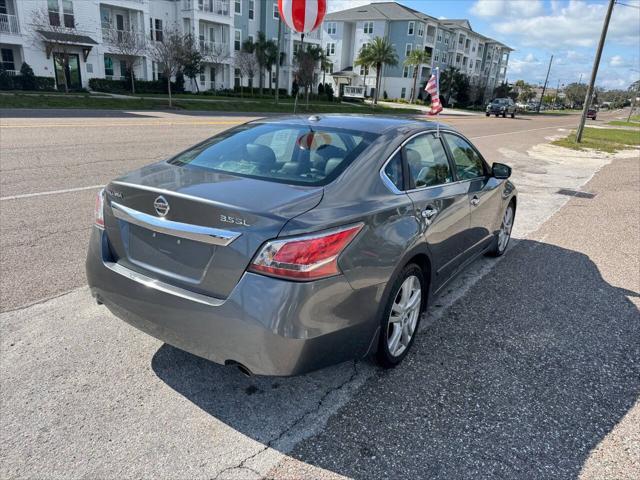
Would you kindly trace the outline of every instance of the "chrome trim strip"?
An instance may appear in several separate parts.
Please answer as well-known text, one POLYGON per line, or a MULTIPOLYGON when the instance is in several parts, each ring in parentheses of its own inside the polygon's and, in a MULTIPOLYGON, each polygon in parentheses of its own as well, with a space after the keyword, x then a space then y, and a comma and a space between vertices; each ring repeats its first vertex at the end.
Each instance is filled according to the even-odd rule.
POLYGON ((112 201, 111 206, 115 217, 130 223, 161 233, 219 246, 227 246, 240 236, 241 232, 236 232, 215 228, 189 224, 167 220, 162 217, 157 217, 140 212, 124 206, 112 201))
POLYGON ((227 207, 231 208, 232 206, 218 201, 214 201, 191 195, 161 188, 125 182, 119 181, 112 181, 110 184, 120 185, 125 187, 148 191, 160 194, 163 194, 188 200, 220 207, 227 207))
POLYGON ((104 262, 105 267, 112 271, 144 286, 172 295, 198 303, 210 306, 220 306, 226 301, 221 299, 200 294, 186 290, 182 288, 171 285, 161 281, 133 271, 117 263, 111 262, 104 262))

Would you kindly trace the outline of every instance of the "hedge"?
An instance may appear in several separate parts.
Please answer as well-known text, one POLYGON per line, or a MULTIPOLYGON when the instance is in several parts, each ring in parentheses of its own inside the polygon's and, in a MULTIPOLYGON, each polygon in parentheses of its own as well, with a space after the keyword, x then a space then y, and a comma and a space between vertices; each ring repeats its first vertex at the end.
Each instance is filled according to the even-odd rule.
MULTIPOLYGON (((126 80, 113 80, 97 78, 93 78, 89 80, 89 87, 94 91, 109 93, 130 93, 131 89, 130 81, 126 80)), ((167 86, 166 81, 162 80, 151 81, 135 80, 135 92, 140 94, 149 93, 167 93, 167 86)), ((177 88, 176 82, 171 82, 172 93, 179 93, 182 91, 177 88)))
POLYGON ((6 72, 0 71, 0 90, 25 90, 48 91, 55 91, 55 78, 38 76, 30 77, 27 82, 23 82, 24 78, 22 75, 9 76, 6 72))

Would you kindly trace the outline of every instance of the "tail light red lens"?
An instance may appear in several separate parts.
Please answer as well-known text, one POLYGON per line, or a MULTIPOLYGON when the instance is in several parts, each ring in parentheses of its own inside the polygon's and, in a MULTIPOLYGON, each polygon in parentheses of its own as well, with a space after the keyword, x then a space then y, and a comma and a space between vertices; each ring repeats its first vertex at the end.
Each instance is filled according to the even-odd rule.
POLYGON ((100 228, 104 228, 104 189, 101 189, 97 194, 95 204, 95 225, 100 228))
POLYGON ((277 277, 295 280, 314 280, 341 274, 337 262, 338 257, 364 226, 361 224, 331 230, 324 233, 280 240, 275 240, 267 242, 256 256, 250 266, 249 270, 255 272, 277 277))

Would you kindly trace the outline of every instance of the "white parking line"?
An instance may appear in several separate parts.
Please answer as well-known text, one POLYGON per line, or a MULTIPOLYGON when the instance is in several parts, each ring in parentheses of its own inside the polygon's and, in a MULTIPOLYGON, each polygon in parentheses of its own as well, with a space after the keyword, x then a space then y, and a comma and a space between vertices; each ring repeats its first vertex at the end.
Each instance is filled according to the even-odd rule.
POLYGON ((0 201, 9 200, 13 200, 34 197, 44 196, 49 195, 69 193, 74 192, 88 190, 101 188, 105 185, 94 185, 92 186, 80 187, 60 190, 48 191, 17 195, 12 196, 0 197, 0 201))

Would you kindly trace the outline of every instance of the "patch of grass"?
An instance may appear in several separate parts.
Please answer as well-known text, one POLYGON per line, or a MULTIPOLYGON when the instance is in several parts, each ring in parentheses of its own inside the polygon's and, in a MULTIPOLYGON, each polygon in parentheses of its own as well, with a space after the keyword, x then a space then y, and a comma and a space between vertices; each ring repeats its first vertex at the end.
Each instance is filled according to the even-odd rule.
MULTIPOLYGON (((161 110, 168 109, 168 102, 143 98, 102 98, 91 95, 77 96, 53 95, 28 95, 13 94, 9 95, 0 95, 0 108, 70 108, 140 110, 161 110)), ((236 112, 293 113, 293 104, 289 102, 276 105, 271 101, 258 100, 254 102, 217 101, 207 102, 188 101, 180 97, 173 102, 173 109, 199 111, 236 112)), ((348 105, 337 103, 311 104, 307 108, 302 101, 298 104, 297 113, 353 113, 370 114, 374 113, 394 115, 405 114, 415 114, 416 110, 381 107, 376 105, 375 109, 370 106, 348 105)))
POLYGON ((620 126, 636 127, 640 128, 640 121, 626 121, 617 120, 609 122, 608 123, 609 125, 620 126))
POLYGON ((583 134, 582 142, 577 144, 575 140, 576 136, 574 131, 568 137, 554 141, 552 144, 563 147, 578 150, 592 149, 605 152, 613 153, 631 146, 636 146, 640 145, 640 131, 613 129, 589 128, 585 128, 583 134))

